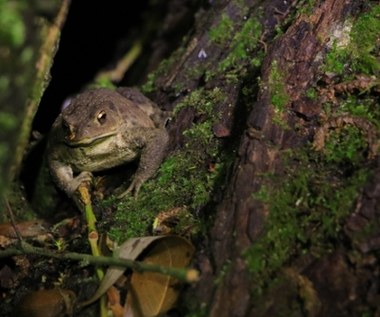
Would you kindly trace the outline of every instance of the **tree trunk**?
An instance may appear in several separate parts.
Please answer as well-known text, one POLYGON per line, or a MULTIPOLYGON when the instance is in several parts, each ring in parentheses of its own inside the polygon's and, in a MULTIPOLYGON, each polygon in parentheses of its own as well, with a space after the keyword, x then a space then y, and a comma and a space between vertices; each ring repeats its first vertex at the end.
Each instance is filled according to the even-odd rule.
MULTIPOLYGON (((212 9, 199 14, 194 35, 188 40, 186 49, 156 81, 157 99, 163 104, 174 89, 177 97, 190 93, 202 87, 206 90, 221 89, 226 95, 225 101, 215 105, 214 111, 221 115, 220 121, 212 127, 216 137, 226 137, 224 150, 237 152, 226 190, 214 187, 215 197, 222 197, 216 204, 214 221, 204 248, 199 251, 198 261, 202 272, 202 282, 191 291, 209 316, 352 316, 380 313, 375 299, 378 295, 377 260, 375 251, 378 247, 378 202, 379 198, 377 156, 378 131, 376 121, 377 84, 374 78, 378 73, 377 66, 366 68, 353 64, 363 62, 357 54, 373 55, 374 63, 378 65, 379 28, 364 26, 371 18, 378 19, 378 15, 368 3, 343 0, 309 1, 218 1, 211 4, 212 9), (358 95, 365 91, 373 115, 360 114, 347 106, 351 97, 357 105, 364 103, 358 95), (360 43, 356 32, 372 32, 373 45, 360 43), (354 148, 351 156, 349 146, 339 145, 347 140, 349 144, 356 143, 350 132, 357 133, 361 144, 354 148), (333 54, 345 50, 346 61, 333 54), (333 63, 344 63, 340 69, 333 63)), ((178 116, 177 133, 188 127, 194 115, 178 116)))
MULTIPOLYGON (((174 184, 157 181, 159 186, 175 189, 173 199, 168 205, 176 207, 185 205, 208 225, 205 234, 196 240, 197 254, 194 264, 201 272, 201 281, 187 290, 183 309, 192 316, 231 317, 272 316, 380 316, 379 299, 379 263, 380 169, 378 157, 379 113, 378 107, 379 91, 380 6, 372 1, 336 0, 224 0, 201 2, 189 0, 185 3, 199 6, 192 29, 177 50, 151 74, 141 89, 166 110, 174 110, 174 120, 168 125, 171 138, 169 160, 163 163, 159 178, 166 170, 174 184)), ((163 205, 148 181, 143 187, 137 203, 139 214, 145 208, 144 199, 154 199, 163 205), (144 197, 144 186, 149 186, 144 197)), ((170 0, 165 26, 181 25, 179 19, 174 19, 182 1, 170 0)), ((149 72, 164 55, 160 50, 152 54, 145 71, 149 72)), ((154 42, 156 48, 169 39, 163 35, 154 42)))

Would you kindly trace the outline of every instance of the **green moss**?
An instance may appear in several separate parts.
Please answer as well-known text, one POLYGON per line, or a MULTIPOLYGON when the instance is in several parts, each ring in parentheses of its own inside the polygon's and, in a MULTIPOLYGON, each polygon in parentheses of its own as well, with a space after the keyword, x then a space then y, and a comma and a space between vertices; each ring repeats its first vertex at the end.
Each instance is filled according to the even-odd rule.
POLYGON ((237 32, 238 26, 232 25, 232 21, 229 20, 228 16, 223 17, 217 27, 211 30, 210 37, 217 45, 222 45, 230 47, 228 55, 219 63, 218 68, 214 73, 206 69, 205 72, 207 81, 219 75, 223 75, 229 82, 237 82, 242 75, 246 67, 260 67, 263 56, 262 47, 257 48, 262 32, 262 26, 256 16, 260 15, 257 11, 257 15, 249 18, 245 21, 237 32), (252 59, 252 54, 254 50, 258 51, 252 59), (233 38, 231 33, 234 33, 233 38))
POLYGON ((367 12, 358 17, 356 21, 354 21, 350 34, 350 42, 344 45, 335 40, 325 59, 325 71, 331 72, 338 75, 341 75, 347 72, 360 73, 371 75, 377 74, 380 69, 380 63, 377 57, 379 49, 380 19, 380 5, 375 5, 367 12))
MULTIPOLYGON (((356 200, 369 175, 369 171, 366 167, 368 144, 363 131, 358 126, 348 124, 330 130, 326 138, 324 147, 321 152, 316 152, 309 145, 302 148, 283 153, 284 169, 281 174, 264 175, 261 189, 253 195, 254 199, 261 201, 268 206, 269 214, 263 236, 246 252, 247 263, 256 285, 254 292, 258 297, 269 285, 274 284, 278 271, 293 259, 307 253, 317 257, 322 255, 337 247, 341 241, 343 220, 352 212, 356 200)), ((378 131, 379 112, 376 99, 370 97, 361 99, 350 97, 338 110, 330 109, 330 114, 347 113, 370 120, 378 131)))
POLYGON ((366 119, 379 129, 380 129, 380 109, 378 105, 378 100, 376 96, 369 96, 363 97, 352 95, 346 98, 346 100, 342 101, 337 110, 338 114, 348 113, 356 117, 361 117, 366 119))
POLYGON ((368 12, 360 16, 354 24, 351 32, 352 46, 351 50, 352 52, 352 67, 355 72, 362 72, 366 74, 373 74, 380 70, 380 63, 376 51, 378 52, 378 47, 380 43, 379 35, 380 33, 380 5, 376 5, 368 12))
POLYGON ((341 165, 353 165, 357 166, 361 164, 365 161, 366 157, 367 145, 366 139, 361 130, 353 125, 347 125, 339 129, 330 132, 324 147, 324 151, 328 162, 332 162, 341 165))
POLYGON ((157 76, 156 76, 154 72, 153 72, 148 75, 147 80, 141 88, 142 92, 146 94, 146 93, 150 93, 150 92, 154 91, 155 87, 155 81, 157 76))
POLYGON ((278 65, 276 61, 273 61, 272 63, 268 80, 269 90, 271 102, 274 107, 274 111, 273 122, 278 125, 284 129, 288 129, 289 128, 285 122, 282 117, 285 110, 285 108, 289 101, 289 97, 286 90, 285 78, 285 74, 280 70, 278 65))
POLYGON ((233 20, 226 14, 222 14, 221 19, 218 24, 218 25, 212 28, 209 32, 209 36, 212 41, 218 44, 224 45, 225 44, 232 38, 234 28, 233 24, 234 24, 233 20))
POLYGON ((184 98, 184 100, 177 104, 174 110, 174 115, 178 114, 178 112, 187 107, 194 107, 198 115, 204 115, 214 120, 214 112, 213 110, 215 105, 222 102, 226 99, 223 93, 220 88, 216 87, 211 90, 206 90, 202 88, 196 90, 184 98))
POLYGON ((318 93, 316 89, 314 88, 311 88, 307 89, 307 90, 305 94, 307 98, 308 97, 309 99, 314 101, 317 100, 318 96, 318 93))
MULTIPOLYGON (((222 77, 230 83, 238 83, 241 78, 246 74, 248 69, 257 68, 261 65, 264 55, 263 45, 260 41, 262 30, 262 26, 259 20, 261 16, 261 10, 257 10, 254 14, 248 18, 245 15, 241 20, 233 21, 227 14, 223 14, 218 24, 209 31, 210 42, 225 49, 225 56, 216 68, 212 63, 212 59, 206 59, 199 63, 194 67, 186 70, 186 76, 191 78, 198 77, 205 75, 205 81, 208 82, 214 78, 218 77, 222 77)), ((249 13, 244 1, 234 3, 240 7, 240 13, 243 15, 249 13)))
POLYGON ((271 102, 276 109, 281 112, 285 110, 285 107, 289 101, 289 97, 286 90, 285 80, 285 76, 283 72, 281 72, 276 61, 273 61, 270 72, 268 81, 269 85, 269 89, 271 98, 271 102))
POLYGON ((172 64, 178 61, 181 57, 185 50, 185 45, 183 44, 179 49, 173 53, 169 59, 165 59, 161 61, 159 65, 155 71, 149 74, 147 80, 144 85, 141 86, 141 91, 146 94, 153 92, 156 88, 156 77, 161 76, 167 72, 172 64))
MULTIPOLYGON (((379 135, 380 131, 380 110, 378 106, 378 99, 376 95, 367 94, 365 97, 353 95, 348 96, 345 100, 342 100, 338 108, 326 103, 323 108, 325 117, 330 117, 330 118, 350 115, 351 119, 359 122, 368 122, 365 124, 346 124, 326 131, 327 137, 325 141, 323 150, 326 156, 326 160, 338 165, 340 170, 348 172, 352 169, 358 168, 363 165, 365 165, 368 158, 369 152, 374 150, 375 135, 379 135)), ((372 151, 370 154, 373 155, 372 151)))
POLYGON ((325 70, 326 72, 330 72, 338 75, 343 73, 346 69, 349 56, 349 51, 345 48, 338 47, 337 43, 335 41, 331 49, 326 56, 325 61, 325 70))
POLYGON ((22 13, 24 5, 22 1, 0 0, 0 41, 3 45, 13 47, 20 47, 24 43, 26 35, 25 25, 24 25, 22 13))
POLYGON ((131 237, 148 235, 154 220, 158 213, 176 207, 186 205, 192 212, 207 204, 213 189, 215 181, 218 175, 218 171, 207 171, 204 158, 197 157, 196 154, 189 150, 180 153, 176 153, 167 158, 160 167, 158 174, 156 178, 145 183, 139 194, 138 200, 132 197, 128 197, 118 204, 115 219, 116 224, 113 228, 111 233, 118 241, 123 241, 131 237))
POLYGON ((186 130, 183 134, 188 137, 193 139, 200 143, 200 145, 205 146, 206 146, 211 142, 213 137, 212 130, 212 122, 208 121, 206 121, 192 126, 191 128, 186 130))
POLYGON ((220 89, 216 88, 212 90, 199 89, 195 91, 185 98, 176 108, 175 113, 186 107, 194 107, 197 114, 201 119, 184 132, 185 140, 184 148, 177 152, 172 153, 161 165, 156 178, 148 181, 141 188, 138 199, 127 197, 117 206, 116 223, 111 233, 117 240, 122 241, 131 237, 142 236, 148 234, 155 217, 159 212, 180 206, 187 206, 192 213, 209 203, 216 182, 221 176, 226 164, 225 156, 221 152, 220 143, 212 134, 212 124, 217 118, 212 110, 218 102, 224 101, 224 96, 220 89), (209 167, 212 162, 212 168, 209 167))
POLYGON ((300 14, 310 15, 312 12, 315 6, 315 0, 302 0, 304 1, 299 1, 296 5, 297 9, 297 13, 300 14))
POLYGON ((347 124, 329 130, 323 149, 327 162, 331 162, 338 165, 341 170, 345 171, 358 168, 364 164, 367 159, 369 146, 374 146, 367 142, 377 142, 368 138, 368 133, 378 135, 380 131, 380 110, 378 106, 378 101, 376 96, 369 95, 363 98, 351 94, 346 100, 342 101, 337 109, 332 109, 326 105, 324 106, 325 116, 332 117, 336 117, 349 114, 353 119, 362 120, 359 122, 367 122, 367 130, 363 132, 364 125, 347 124))
MULTIPOLYGON (((284 162, 284 170, 280 173, 263 176, 261 191, 254 193, 254 198, 268 206, 268 218, 263 235, 246 253, 247 263, 256 285, 254 292, 257 297, 270 286, 274 285, 280 269, 291 263, 294 258, 298 258, 307 253, 315 257, 323 255, 338 247, 342 240, 342 224, 345 218, 352 213, 357 198, 369 175, 368 162, 368 142, 372 142, 362 129, 370 129, 372 134, 379 134, 380 113, 377 96, 369 88, 360 95, 338 91, 340 104, 328 103, 323 104, 324 117, 331 118, 349 115, 353 121, 362 122, 367 119, 368 124, 346 124, 328 129, 322 152, 316 152, 309 146, 291 151, 282 155, 284 162)), ((349 21, 341 30, 340 37, 333 40, 331 48, 325 59, 324 71, 341 76, 345 82, 354 84, 355 73, 377 75, 379 71, 378 63, 380 24, 379 20, 380 6, 376 5, 353 21, 349 21)), ((277 111, 275 115, 283 111, 287 103, 286 88, 284 84, 284 74, 278 69, 278 65, 274 64, 269 75, 269 89, 272 103, 277 111)), ((304 95, 314 101, 319 96, 314 88, 310 88, 304 95)), ((357 235, 359 239, 373 228, 369 226, 357 235)))
POLYGON ((368 170, 358 168, 352 171, 350 176, 342 176, 339 171, 338 164, 330 159, 329 153, 321 155, 308 147, 284 155, 288 161, 284 173, 280 175, 267 175, 265 181, 272 183, 271 187, 263 185, 259 192, 254 194, 254 198, 259 200, 268 205, 269 215, 264 235, 245 253, 249 269, 255 281, 255 294, 260 295, 265 289, 266 285, 274 280, 276 273, 294 257, 307 253, 311 253, 315 256, 321 255, 336 247, 338 241, 342 231, 341 224, 343 219, 349 215, 352 209, 359 190, 363 185, 368 175, 368 170))
MULTIPOLYGON (((250 17, 244 24, 239 32, 236 33, 232 40, 230 44, 231 50, 227 57, 220 63, 219 68, 220 71, 224 71, 230 68, 240 68, 242 64, 251 59, 251 54, 258 44, 262 33, 262 26, 260 22, 254 17, 250 17)), ((254 64, 258 64, 256 56, 254 59, 254 64)))

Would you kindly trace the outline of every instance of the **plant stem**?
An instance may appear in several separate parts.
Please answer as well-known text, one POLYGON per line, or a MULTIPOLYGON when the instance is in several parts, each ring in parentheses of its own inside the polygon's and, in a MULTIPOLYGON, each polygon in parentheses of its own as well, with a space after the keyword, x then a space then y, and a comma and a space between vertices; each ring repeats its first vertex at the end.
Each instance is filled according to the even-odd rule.
POLYGON ((169 267, 145 263, 137 261, 112 257, 100 256, 95 256, 73 252, 61 253, 56 253, 45 249, 32 246, 26 242, 22 241, 21 244, 21 248, 10 248, 0 251, 0 258, 3 258, 18 255, 30 254, 44 256, 61 260, 67 260, 80 261, 84 263, 93 264, 99 266, 116 266, 128 268, 138 272, 154 272, 174 277, 181 281, 190 283, 198 281, 199 277, 199 273, 194 269, 189 269, 169 267))

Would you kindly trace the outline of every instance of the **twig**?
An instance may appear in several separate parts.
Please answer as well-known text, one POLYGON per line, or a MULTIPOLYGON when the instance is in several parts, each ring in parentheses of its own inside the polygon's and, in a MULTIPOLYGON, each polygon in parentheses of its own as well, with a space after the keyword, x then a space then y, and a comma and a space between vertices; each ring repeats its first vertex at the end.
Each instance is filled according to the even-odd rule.
POLYGON ((108 79, 115 83, 120 82, 125 74, 131 66, 134 63, 141 53, 142 49, 142 42, 138 40, 133 44, 131 48, 123 57, 118 63, 114 69, 107 71, 100 72, 96 77, 94 82, 104 79, 108 79))
MULTIPOLYGON (((88 230, 88 239, 91 249, 93 256, 100 256, 101 254, 97 244, 98 240, 98 233, 96 227, 96 218, 92 208, 91 198, 89 190, 89 184, 84 183, 79 186, 78 190, 80 195, 80 198, 84 205, 84 211, 86 219, 88 230)), ((96 270, 99 281, 104 277, 104 272, 98 267, 96 270)))
MULTIPOLYGON (((93 211, 91 197, 89 187, 90 189, 90 184, 86 182, 80 185, 78 189, 80 198, 84 205, 84 211, 86 219, 88 230, 88 239, 91 249, 93 256, 98 257, 101 255, 98 245, 98 238, 99 236, 96 227, 96 217, 93 211)), ((106 297, 102 296, 100 300, 100 317, 107 317, 106 297)), ((96 266, 96 273, 98 278, 100 282, 104 277, 104 272, 102 268, 96 266)))
POLYGON ((8 200, 4 197, 5 204, 11 221, 12 226, 14 229, 18 240, 21 241, 23 240, 22 236, 16 224, 15 217, 14 219, 14 214, 8 200))
POLYGON ((69 260, 78 261, 99 266, 115 266, 129 268, 138 272, 155 272, 173 277, 181 281, 190 283, 198 281, 199 277, 198 271, 194 269, 189 269, 169 267, 145 263, 138 261, 116 258, 117 257, 95 256, 73 252, 63 253, 57 253, 41 248, 33 246, 24 241, 21 242, 22 249, 16 248, 9 248, 5 250, 0 250, 0 258, 2 258, 19 255, 30 254, 43 256, 63 260, 69 260))

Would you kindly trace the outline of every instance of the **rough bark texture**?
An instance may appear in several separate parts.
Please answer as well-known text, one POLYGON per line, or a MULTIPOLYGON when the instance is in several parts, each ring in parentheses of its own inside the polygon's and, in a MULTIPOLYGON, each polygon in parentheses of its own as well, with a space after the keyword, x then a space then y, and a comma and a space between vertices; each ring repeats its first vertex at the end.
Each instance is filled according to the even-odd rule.
MULTIPOLYGON (((193 9, 198 6, 192 31, 185 37, 181 46, 162 64, 143 89, 156 102, 166 110, 171 110, 180 105, 173 122, 169 123, 171 153, 184 152, 197 143, 191 150, 199 154, 199 160, 210 177, 220 156, 231 160, 212 189, 212 199, 192 210, 203 220, 213 219, 206 235, 198 239, 196 265, 201 271, 201 282, 188 289, 184 311, 193 316, 232 317, 270 316, 380 316, 379 295, 379 240, 380 170, 377 154, 379 113, 363 116, 347 111, 350 97, 366 95, 364 105, 371 107, 378 102, 380 63, 364 75, 342 63, 348 75, 326 70, 326 58, 337 43, 343 46, 352 26, 361 14, 377 8, 372 17, 379 18, 380 10, 375 2, 347 0, 288 1, 278 0, 227 0, 200 2, 188 0, 187 4, 193 9), (359 160, 347 163, 346 158, 338 160, 336 156, 323 155, 328 140, 334 132, 343 134, 347 126, 354 129, 365 141, 358 147, 362 152, 359 160), (191 145, 186 131, 209 119, 213 126, 206 131, 209 144, 196 140, 191 145), (290 185, 298 170, 306 175, 300 184, 290 185), (361 183, 349 185, 358 178, 363 169, 367 178, 361 183), (207 153, 216 143, 219 153, 213 157, 207 153), (348 201, 339 190, 350 185, 355 191, 345 191, 348 201), (201 108, 203 99, 213 110, 201 108), (285 226, 288 221, 294 221, 292 229, 285 226), (287 189, 291 196, 284 195, 287 189), (272 254, 280 259, 271 259, 272 254)), ((152 55, 143 73, 150 71, 167 52, 169 40, 162 36, 153 44, 162 49, 152 55)), ((167 3, 170 9, 165 21, 168 33, 181 23, 175 17, 181 1, 173 0, 167 3)), ((379 63, 380 25, 375 31, 373 47, 366 45, 363 54, 376 54, 370 61, 379 63)), ((358 58, 359 44, 356 50, 345 58, 358 58)), ((192 11, 180 11, 186 16, 192 11)))
MULTIPOLYGON (((182 83, 185 87, 182 91, 189 92, 203 85, 201 77, 186 78, 186 69, 198 67, 200 50, 207 52, 207 65, 214 70, 226 55, 225 48, 211 43, 208 31, 219 22, 222 14, 226 14, 234 20, 247 19, 261 9, 260 20, 265 27, 259 42, 266 48, 266 56, 262 64, 260 88, 257 96, 253 93, 248 98, 244 97, 241 89, 257 75, 253 69, 248 67, 248 73, 241 74, 237 82, 229 83, 220 73, 212 80, 205 83, 205 88, 220 87, 227 92, 228 99, 215 109, 222 114, 221 125, 232 130, 233 137, 241 139, 229 184, 216 208, 214 224, 209 236, 208 252, 199 254, 200 266, 203 272, 203 282, 194 291, 203 304, 209 307, 208 316, 337 316, 356 315, 367 310, 378 312, 377 305, 373 302, 378 296, 375 278, 377 271, 370 273, 376 262, 372 255, 364 255, 360 264, 356 263, 353 269, 349 254, 353 249, 343 249, 341 244, 319 259, 309 256, 300 256, 288 263, 283 275, 285 280, 258 300, 252 296, 256 281, 250 275, 244 253, 250 246, 254 245, 262 232, 269 212, 267 205, 253 195, 262 186, 264 173, 279 173, 283 168, 281 157, 286 151, 300 147, 313 140, 320 116, 322 103, 305 97, 307 90, 319 81, 323 72, 321 68, 324 58, 331 45, 331 36, 351 17, 358 13, 359 3, 347 0, 328 0, 314 2, 308 14, 298 14, 283 34, 273 40, 274 27, 279 25, 304 3, 297 2, 267 1, 253 1, 248 4, 249 9, 245 10, 233 1, 222 1, 214 4, 213 11, 206 14, 207 20, 198 19, 196 34, 190 39, 185 53, 166 76, 161 76, 157 83, 162 92, 157 98, 162 102, 176 84, 182 83), (281 72, 287 99, 280 115, 283 125, 275 123, 276 109, 271 98, 271 73, 275 67, 281 72), (252 107, 245 120, 241 103, 252 107), (364 268, 363 262, 371 262, 369 271, 364 268), (300 307, 292 309, 293 304, 301 302, 300 307), (212 282, 216 277, 219 281, 216 287, 212 282)), ((347 230, 360 231, 356 226, 359 222, 361 230, 373 220, 378 210, 376 203, 378 198, 376 181, 371 181, 365 190, 356 213, 351 217, 346 226, 347 230)), ((363 253, 378 248, 378 238, 374 237, 368 241, 363 243, 353 240, 363 253)), ((188 115, 178 119, 177 132, 188 127, 193 117, 188 115)), ((254 49, 248 54, 255 55, 254 49)))
MULTIPOLYGON (((280 168, 282 164, 278 157, 283 150, 293 147, 305 140, 305 136, 297 135, 292 131, 284 131, 271 120, 273 113, 268 89, 259 96, 248 118, 247 129, 242 137, 237 164, 229 189, 230 195, 219 205, 216 219, 211 238, 216 263, 224 263, 228 259, 232 259, 232 267, 213 297, 211 316, 251 316, 255 315, 249 310, 253 309, 249 294, 254 282, 249 277, 242 255, 243 251, 253 243, 262 229, 266 211, 264 206, 252 197, 252 193, 259 185, 256 180, 256 175, 268 172, 273 172, 280 168), (253 130, 261 135, 259 139, 249 134, 249 129, 253 130)), ((325 1, 310 17, 303 16, 297 19, 281 38, 276 41, 269 47, 269 51, 262 68, 263 83, 268 85, 270 66, 273 61, 277 61, 278 67, 286 73, 286 89, 290 96, 287 107, 297 103, 306 89, 316 78, 320 62, 316 57, 326 45, 327 36, 342 20, 350 4, 346 1, 325 1)), ((285 120, 290 123, 298 120, 292 113, 285 120)), ((317 114, 319 109, 307 109, 317 114)), ((320 105, 311 105, 317 107, 320 105)))
MULTIPOLYGON (((301 144, 305 141, 310 133, 306 122, 302 122, 294 111, 288 113, 286 120, 292 127, 299 122, 305 131, 298 133, 294 131, 285 131, 272 121, 273 111, 269 94, 269 89, 265 89, 259 96, 248 118, 247 129, 242 137, 237 164, 229 189, 230 194, 218 207, 217 215, 211 238, 213 246, 213 254, 220 264, 225 263, 226 259, 231 259, 232 265, 231 269, 223 281, 222 285, 218 287, 212 301, 211 316, 253 316, 250 297, 251 283, 255 282, 250 279, 242 255, 245 249, 254 243, 263 227, 266 211, 264 205, 253 198, 251 193, 258 189, 260 179, 259 174, 277 171, 283 164, 279 157, 283 151, 301 144), (254 136, 259 133, 259 140, 254 136)), ((263 64, 263 69, 262 77, 264 85, 269 85, 269 74, 273 61, 277 61, 277 65, 285 74, 286 89, 290 97, 287 107, 298 104, 306 90, 318 75, 318 67, 320 63, 317 58, 329 39, 328 34, 341 23, 352 4, 344 0, 339 1, 326 1, 317 7, 310 17, 302 16, 296 20, 284 35, 270 45, 268 54, 263 64)), ((315 109, 307 109, 308 112, 318 113, 319 104, 314 104, 315 109)))

